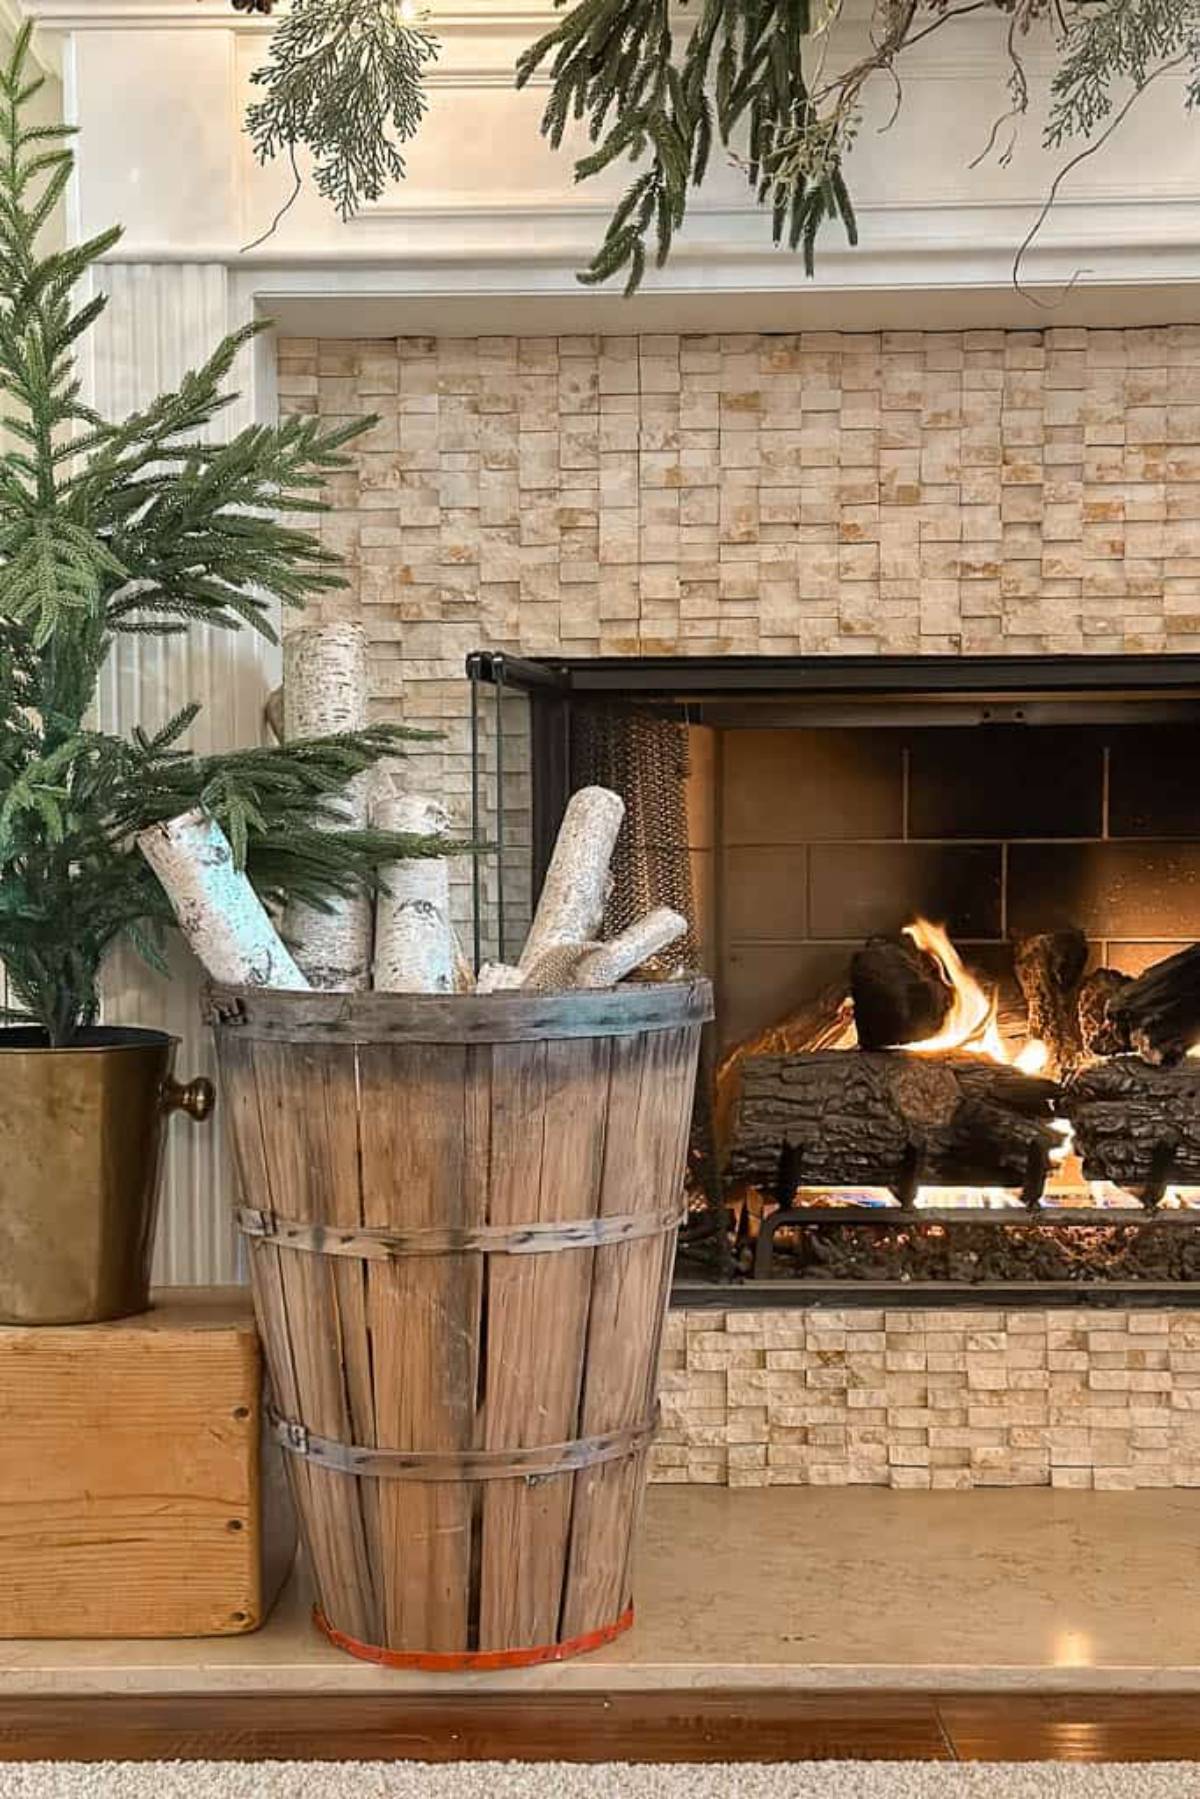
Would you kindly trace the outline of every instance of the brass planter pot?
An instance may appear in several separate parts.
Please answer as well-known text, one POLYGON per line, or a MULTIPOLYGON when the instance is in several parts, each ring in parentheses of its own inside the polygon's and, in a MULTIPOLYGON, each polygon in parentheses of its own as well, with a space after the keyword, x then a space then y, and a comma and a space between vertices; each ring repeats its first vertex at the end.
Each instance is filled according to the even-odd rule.
POLYGON ((51 1049, 39 1028, 0 1029, 0 1323, 34 1325, 94 1322, 133 1314, 147 1309, 165 1122, 177 1108, 202 1121, 213 1108, 213 1086, 203 1078, 183 1087, 172 1078, 178 1039, 156 1031, 118 1028, 88 1030, 68 1049, 51 1049))

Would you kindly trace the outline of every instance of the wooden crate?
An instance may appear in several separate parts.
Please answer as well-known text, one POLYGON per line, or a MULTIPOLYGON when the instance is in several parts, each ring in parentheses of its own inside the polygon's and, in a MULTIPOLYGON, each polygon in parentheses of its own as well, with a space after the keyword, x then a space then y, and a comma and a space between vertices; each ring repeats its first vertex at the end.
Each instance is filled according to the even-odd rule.
POLYGON ((74 1327, 0 1328, 0 1412, 4 1437, 0 1466, 0 1637, 165 1637, 233 1634, 255 1629, 267 1614, 291 1556, 288 1528, 263 1501, 261 1362, 250 1299, 243 1289, 178 1289, 158 1292, 151 1312, 116 1322, 74 1327))

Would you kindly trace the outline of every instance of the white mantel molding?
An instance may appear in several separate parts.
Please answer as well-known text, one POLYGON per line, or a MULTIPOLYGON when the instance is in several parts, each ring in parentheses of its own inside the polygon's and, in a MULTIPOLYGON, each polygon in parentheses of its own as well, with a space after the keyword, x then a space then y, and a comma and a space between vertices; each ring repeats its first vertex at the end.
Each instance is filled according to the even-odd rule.
MULTIPOLYGON (((62 42, 67 111, 80 128, 80 169, 71 228, 82 236, 120 219, 127 229, 114 264, 219 266, 257 304, 270 289, 323 297, 340 285, 347 300, 380 295, 423 305, 435 293, 506 297, 514 313, 492 329, 520 328, 519 303, 552 297, 586 330, 617 313, 626 329, 637 329, 646 304, 724 295, 729 323, 737 327, 737 298, 787 300, 803 315, 841 295, 875 296, 889 323, 902 296, 937 292, 941 322, 952 327, 944 296, 962 294, 965 315, 981 292, 1003 296, 1010 323, 1012 258, 1041 204, 1057 163, 1041 153, 1032 116, 1008 167, 970 165, 1004 96, 996 58, 1003 19, 975 15, 926 40, 905 67, 904 106, 886 137, 866 121, 849 170, 859 212, 860 246, 851 249, 836 223, 823 232, 815 281, 806 280, 799 257, 771 246, 769 218, 749 200, 742 174, 718 155, 666 270, 647 277, 644 300, 622 311, 616 287, 598 293, 577 284, 629 171, 576 187, 569 146, 555 154, 538 132, 544 94, 514 89, 515 56, 557 15, 553 4, 432 4, 430 24, 445 41, 424 126, 408 153, 409 179, 344 223, 308 184, 274 236, 246 255, 286 197, 291 179, 281 161, 261 169, 240 126, 271 21, 234 12, 226 0, 31 0, 30 12, 62 42)), ((1083 293, 1112 292, 1111 323, 1121 323, 1123 294, 1159 289, 1172 319, 1181 318, 1178 290, 1200 280, 1196 225, 1200 175, 1200 126, 1165 94, 1123 125, 1120 146, 1073 173, 1024 267, 1028 287, 1054 298, 1074 279, 1076 288, 1055 322, 1069 323, 1083 293)), ((1036 306, 1020 300, 1022 322, 1047 322, 1036 306)))
MULTIPOLYGON (((49 29, 74 32, 118 29, 225 30, 241 34, 266 35, 274 28, 273 16, 235 12, 227 0, 35 0, 21 9, 49 29)), ((533 40, 556 16, 554 5, 520 8, 484 5, 475 7, 429 8, 428 26, 435 35, 448 38, 484 32, 533 40)))

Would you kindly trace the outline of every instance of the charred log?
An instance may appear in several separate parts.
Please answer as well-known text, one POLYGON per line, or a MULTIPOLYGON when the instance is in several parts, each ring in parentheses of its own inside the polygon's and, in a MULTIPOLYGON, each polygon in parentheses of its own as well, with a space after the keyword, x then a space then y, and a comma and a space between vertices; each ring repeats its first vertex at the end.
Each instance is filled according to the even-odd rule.
POLYGON ((1071 1123, 1086 1179, 1111 1181, 1156 1202, 1168 1183, 1200 1184, 1200 1062, 1186 1061, 1173 1067, 1154 1067, 1131 1055, 1093 1064, 1079 1071, 1064 1088, 1062 1111, 1071 1123))
POLYGON ((1118 1020, 1109 1015, 1109 1002, 1130 984, 1131 977, 1113 969, 1101 967, 1087 976, 1079 990, 1078 1011, 1080 1034, 1084 1051, 1090 1056, 1105 1057, 1126 1053, 1130 1047, 1128 1036, 1118 1020))
POLYGON ((786 1016, 783 1020, 729 1050, 718 1064, 715 1080, 714 1137, 718 1167, 726 1166, 742 1088, 742 1069, 748 1059, 762 1057, 783 1057, 803 1052, 853 1046, 854 1030, 845 985, 826 988, 814 1001, 786 1016))
POLYGON ((936 959, 905 936, 872 938, 851 960, 850 983, 859 1046, 866 1050, 879 1050, 920 1041, 937 1034, 950 1008, 952 995, 936 959))
POLYGON ((1073 928, 1049 933, 1036 934, 1018 940, 1014 948, 1014 969, 1028 1008, 1028 1035, 1045 1043, 1049 1054, 1050 1072, 1065 1075, 1080 1059, 1082 1049, 1078 1007, 1078 991, 1089 953, 1083 932, 1073 928))
POLYGON ((1051 1125, 1058 1085, 973 1057, 932 1059, 898 1052, 832 1052, 790 1057, 760 1057, 747 1060, 742 1069, 742 1095, 730 1160, 730 1175, 772 1188, 779 1178, 781 1146, 792 1145, 789 1178, 798 1166, 804 1184, 879 1186, 909 1190, 920 1183, 974 1186, 1001 1186, 1040 1191, 1051 1152, 1062 1140, 1051 1125))
POLYGON ((1109 1000, 1108 1015, 1118 1029, 1125 1032, 1130 1047, 1148 1062, 1162 1067, 1179 1061, 1200 1037, 1200 944, 1196 944, 1152 966, 1109 1000))

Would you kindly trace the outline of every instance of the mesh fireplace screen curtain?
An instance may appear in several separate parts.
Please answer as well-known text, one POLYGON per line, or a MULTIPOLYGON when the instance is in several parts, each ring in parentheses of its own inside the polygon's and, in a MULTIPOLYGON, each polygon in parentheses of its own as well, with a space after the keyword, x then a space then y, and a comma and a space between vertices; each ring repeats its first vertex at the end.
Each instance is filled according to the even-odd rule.
POLYGON ((625 707, 578 706, 573 715, 571 733, 571 788, 597 784, 618 792, 627 804, 626 824, 619 837, 612 865, 613 885, 605 916, 606 935, 614 935, 656 906, 672 907, 688 921, 688 933, 669 953, 692 969, 700 964, 688 836, 686 785, 689 770, 687 728, 677 721, 625 707))

